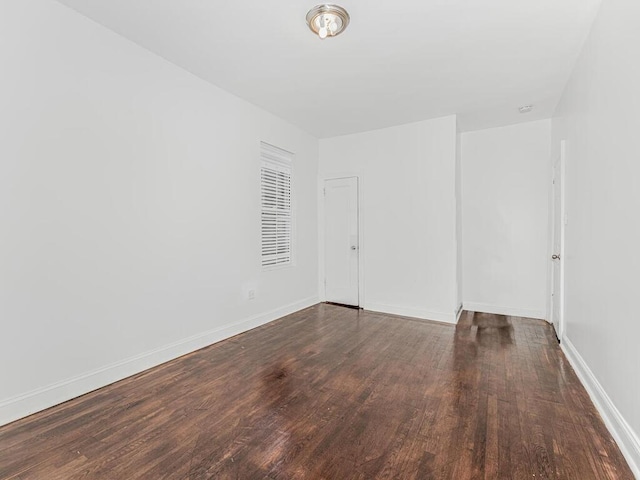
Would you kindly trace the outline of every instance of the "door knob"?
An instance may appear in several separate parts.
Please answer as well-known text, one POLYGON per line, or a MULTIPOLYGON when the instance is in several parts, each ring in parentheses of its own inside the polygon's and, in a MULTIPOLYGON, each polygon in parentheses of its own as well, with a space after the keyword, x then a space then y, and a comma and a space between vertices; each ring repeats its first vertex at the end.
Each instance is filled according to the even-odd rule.
POLYGON ((357 248, 357 246, 351 246, 351 248, 350 246, 351 250, 356 250, 357 248))
POLYGON ((558 260, 560 259, 560 255, 555 254, 550 257, 554 260, 558 260))

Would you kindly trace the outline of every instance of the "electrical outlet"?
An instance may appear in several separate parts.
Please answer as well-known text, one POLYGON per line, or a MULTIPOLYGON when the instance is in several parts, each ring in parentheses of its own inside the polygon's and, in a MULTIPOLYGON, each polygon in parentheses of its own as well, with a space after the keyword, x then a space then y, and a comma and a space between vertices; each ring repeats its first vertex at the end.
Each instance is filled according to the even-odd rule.
POLYGON ((255 298, 255 290, 251 289, 249 290, 248 291, 248 299, 250 300, 254 300, 255 298))

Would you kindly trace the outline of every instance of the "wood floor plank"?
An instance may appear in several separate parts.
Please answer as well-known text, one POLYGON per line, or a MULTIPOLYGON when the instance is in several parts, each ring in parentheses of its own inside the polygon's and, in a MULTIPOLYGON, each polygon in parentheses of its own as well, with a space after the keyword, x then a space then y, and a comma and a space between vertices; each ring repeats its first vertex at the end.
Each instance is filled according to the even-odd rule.
POLYGON ((552 328, 543 321, 464 311, 456 326, 321 304, 180 358, 64 404, 0 428, 0 479, 94 480, 111 479, 273 479, 563 479, 633 479, 633 475, 557 343, 552 328))

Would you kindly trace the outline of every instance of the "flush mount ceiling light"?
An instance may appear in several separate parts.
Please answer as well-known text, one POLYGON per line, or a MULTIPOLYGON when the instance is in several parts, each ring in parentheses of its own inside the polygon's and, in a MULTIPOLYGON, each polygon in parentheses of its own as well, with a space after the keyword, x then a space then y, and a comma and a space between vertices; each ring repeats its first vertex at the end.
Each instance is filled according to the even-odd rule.
POLYGON ((318 35, 320 39, 324 39, 330 36, 337 36, 346 28, 349 23, 350 19, 349 15, 344 8, 333 4, 322 4, 316 6, 309 11, 306 16, 306 20, 309 27, 312 31, 318 35))
POLYGON ((526 105, 519 107, 519 109, 518 109, 521 114, 523 114, 531 112, 533 109, 533 105, 526 105))

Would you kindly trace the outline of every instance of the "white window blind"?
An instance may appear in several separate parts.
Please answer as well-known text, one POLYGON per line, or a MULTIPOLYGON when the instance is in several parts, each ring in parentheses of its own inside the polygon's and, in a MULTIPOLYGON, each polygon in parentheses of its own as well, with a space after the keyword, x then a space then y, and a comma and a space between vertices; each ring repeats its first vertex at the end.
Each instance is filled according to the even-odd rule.
POLYGON ((292 264, 292 220, 291 187, 292 174, 291 167, 293 154, 268 144, 261 142, 261 255, 263 268, 292 264))

